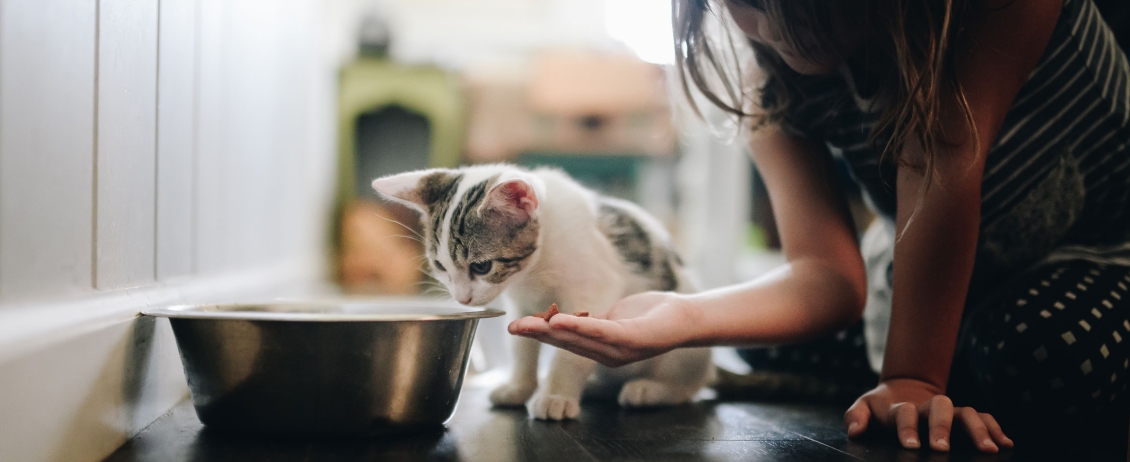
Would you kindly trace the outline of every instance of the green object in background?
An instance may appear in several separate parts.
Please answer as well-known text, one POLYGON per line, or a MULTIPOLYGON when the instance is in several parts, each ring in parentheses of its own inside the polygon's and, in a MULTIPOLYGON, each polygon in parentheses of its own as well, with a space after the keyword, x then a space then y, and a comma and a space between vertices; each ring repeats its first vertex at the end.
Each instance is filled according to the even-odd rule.
POLYGON ((431 132, 429 167, 458 167, 463 144, 464 116, 464 99, 456 76, 437 67, 400 65, 384 59, 361 57, 341 70, 338 104, 338 145, 339 149, 337 201, 338 211, 349 200, 356 197, 356 161, 357 119, 363 115, 391 107, 399 107, 426 118, 431 132))
POLYGON ((768 238, 764 229, 759 225, 751 222, 747 227, 745 246, 746 249, 753 250, 763 251, 768 249, 768 238))
POLYGON ((560 168, 584 185, 607 195, 639 203, 640 199, 638 189, 640 171, 649 158, 641 155, 627 155, 552 153, 527 153, 519 156, 515 161, 518 165, 529 167, 547 166, 560 168))

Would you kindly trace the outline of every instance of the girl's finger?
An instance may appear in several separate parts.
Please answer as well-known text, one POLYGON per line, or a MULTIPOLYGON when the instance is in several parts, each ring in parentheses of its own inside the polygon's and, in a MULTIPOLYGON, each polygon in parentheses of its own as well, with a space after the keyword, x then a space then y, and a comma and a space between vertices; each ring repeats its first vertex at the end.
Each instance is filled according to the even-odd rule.
POLYGON ((948 451, 950 448, 950 436, 954 412, 954 408, 951 399, 943 395, 937 395, 932 398, 923 404, 923 411, 926 415, 928 420, 930 447, 937 451, 948 451))
POLYGON ((860 436, 865 433, 871 416, 871 410, 869 405, 863 398, 859 398, 845 413, 844 418, 844 423, 847 428, 847 433, 850 438, 854 438, 860 436))
POLYGON ((535 334, 528 337, 549 345, 572 352, 578 355, 588 358, 603 364, 610 361, 605 353, 588 345, 584 345, 575 343, 564 343, 540 334, 535 334))
POLYGON ((616 366, 624 364, 623 350, 604 343, 583 337, 566 330, 549 329, 543 332, 520 332, 519 335, 531 338, 550 345, 570 351, 579 355, 587 357, 607 366, 616 366))
POLYGON ((574 350, 585 350, 603 354, 605 344, 579 336, 567 331, 560 331, 548 330, 546 331, 530 332, 518 334, 561 348, 580 353, 574 350))
POLYGON ((974 444, 981 452, 990 453, 996 453, 999 449, 990 437, 987 427, 980 415, 972 407, 963 407, 957 411, 961 422, 974 444))
POLYGON ((890 420, 895 422, 899 440, 903 447, 910 449, 918 449, 921 447, 917 432, 919 419, 919 415, 914 405, 905 402, 892 405, 890 412, 892 417, 890 420))
POLYGON ((1008 448, 1014 447, 1013 441, 1005 435, 1001 427, 995 418, 991 414, 985 413, 980 413, 979 415, 986 426, 990 435, 998 445, 1008 448))
POLYGON ((566 330, 591 339, 608 343, 616 343, 614 338, 617 330, 622 330, 622 326, 617 322, 594 318, 585 318, 573 316, 554 316, 548 324, 551 328, 566 330))
POLYGON ((543 319, 532 316, 526 316, 511 322, 508 326, 508 332, 513 335, 523 335, 523 334, 540 332, 544 333, 550 331, 549 326, 543 319))

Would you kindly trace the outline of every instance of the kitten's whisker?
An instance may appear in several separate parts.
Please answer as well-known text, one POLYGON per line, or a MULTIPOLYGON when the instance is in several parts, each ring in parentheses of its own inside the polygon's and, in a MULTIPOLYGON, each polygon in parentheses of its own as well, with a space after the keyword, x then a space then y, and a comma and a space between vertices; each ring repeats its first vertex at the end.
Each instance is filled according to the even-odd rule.
POLYGON ((440 287, 445 289, 447 288, 440 283, 436 281, 432 280, 422 280, 418 282, 421 285, 427 285, 435 287, 440 287))
POLYGON ((425 287, 421 294, 422 295, 448 295, 446 288, 438 287, 425 287))
POLYGON ((377 213, 376 216, 384 220, 402 227, 406 230, 415 235, 422 242, 424 236, 417 232, 413 229, 407 225, 398 221, 384 217, 377 213))
POLYGON ((410 240, 418 243, 423 244, 423 241, 419 238, 413 236, 407 235, 386 235, 380 237, 385 238, 401 238, 410 240))

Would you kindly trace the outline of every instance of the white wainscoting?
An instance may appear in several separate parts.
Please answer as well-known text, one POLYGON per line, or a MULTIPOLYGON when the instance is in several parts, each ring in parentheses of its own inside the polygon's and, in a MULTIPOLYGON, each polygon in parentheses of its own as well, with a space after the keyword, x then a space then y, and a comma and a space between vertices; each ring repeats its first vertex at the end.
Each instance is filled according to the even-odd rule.
POLYGON ((92 291, 94 142, 96 27, 97 4, 87 0, 3 0, 0 4, 0 298, 14 301, 50 294, 54 296, 83 294, 92 291))
POLYGON ((155 281, 155 237, 157 54, 158 0, 101 0, 99 7, 95 152, 95 289, 113 289, 143 285, 155 281))
POLYGON ((0 0, 0 461, 98 461, 185 396, 185 382, 167 322, 138 317, 139 310, 154 305, 297 295, 325 280, 335 162, 334 133, 336 66, 323 43, 346 28, 328 16, 322 0, 0 0))
POLYGON ((195 116, 196 100, 197 37, 196 30, 198 11, 196 0, 160 0, 157 73, 156 182, 156 279, 164 280, 193 274, 194 237, 193 216, 197 120, 195 116))

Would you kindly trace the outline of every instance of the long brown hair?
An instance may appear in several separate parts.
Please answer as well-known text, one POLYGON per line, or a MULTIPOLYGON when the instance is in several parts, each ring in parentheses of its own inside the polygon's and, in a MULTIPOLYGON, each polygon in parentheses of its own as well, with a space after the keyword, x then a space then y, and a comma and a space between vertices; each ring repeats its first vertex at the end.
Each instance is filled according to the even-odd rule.
MULTIPOLYGON (((972 0, 729 0, 738 3, 744 3, 762 11, 788 46, 803 56, 832 56, 843 60, 854 59, 866 67, 876 93, 874 99, 883 102, 880 116, 869 137, 871 144, 883 156, 890 156, 897 164, 917 169, 926 176, 923 197, 933 178, 938 147, 951 144, 953 139, 945 136, 938 116, 945 105, 956 109, 963 117, 974 144, 977 136, 968 104, 955 70, 955 52, 961 45, 963 28, 972 0), (924 164, 915 164, 902 157, 903 145, 915 138, 924 149, 924 164), (864 32, 857 52, 846 47, 842 36, 848 27, 864 32)), ((748 121, 754 129, 782 121, 797 102, 795 81, 797 74, 769 47, 751 41, 755 57, 766 77, 754 95, 763 112, 752 113, 743 106, 749 96, 740 76, 727 66, 740 64, 732 43, 712 43, 705 27, 709 15, 722 16, 721 5, 712 5, 710 0, 673 0, 673 19, 676 59, 684 91, 697 111, 689 84, 698 88, 708 101, 726 112, 748 121)))

